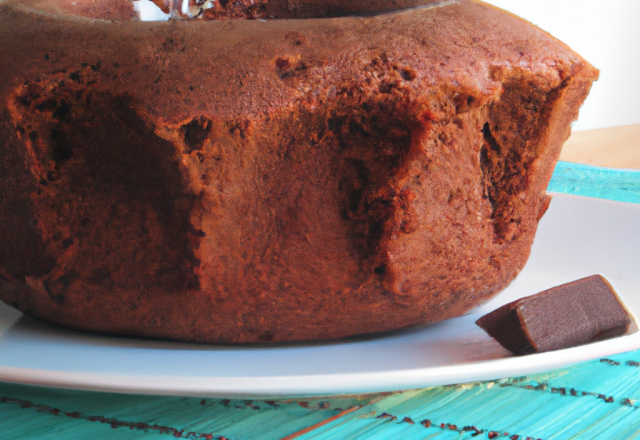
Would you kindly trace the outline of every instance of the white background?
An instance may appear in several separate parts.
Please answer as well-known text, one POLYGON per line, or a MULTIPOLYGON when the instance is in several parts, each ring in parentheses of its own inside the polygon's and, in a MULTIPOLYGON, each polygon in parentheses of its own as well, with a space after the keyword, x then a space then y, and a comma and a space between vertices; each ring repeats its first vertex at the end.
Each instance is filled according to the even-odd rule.
POLYGON ((528 20, 567 44, 601 71, 600 78, 594 85, 591 93, 581 110, 579 119, 573 127, 574 131, 640 123, 640 0, 487 0, 487 2, 507 10, 528 20))

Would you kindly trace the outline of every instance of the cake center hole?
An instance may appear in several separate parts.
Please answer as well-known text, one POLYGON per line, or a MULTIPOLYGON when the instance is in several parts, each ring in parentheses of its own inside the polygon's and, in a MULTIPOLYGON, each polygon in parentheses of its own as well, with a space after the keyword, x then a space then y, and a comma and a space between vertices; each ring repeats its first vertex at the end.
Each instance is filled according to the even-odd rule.
POLYGON ((444 6, 455 2, 455 0, 384 0, 368 2, 337 0, 309 0, 304 2, 285 0, 134 0, 133 3, 141 21, 162 21, 172 19, 235 20, 303 19, 344 17, 349 16, 368 16, 398 12, 408 10, 444 6))

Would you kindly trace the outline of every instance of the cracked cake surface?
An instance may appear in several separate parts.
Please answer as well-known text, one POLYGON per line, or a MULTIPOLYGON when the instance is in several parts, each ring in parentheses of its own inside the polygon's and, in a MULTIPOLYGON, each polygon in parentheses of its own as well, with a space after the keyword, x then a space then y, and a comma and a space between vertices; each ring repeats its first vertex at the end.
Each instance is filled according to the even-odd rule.
MULTIPOLYGON (((139 22, 124 2, 67 2, 44 1, 0 3, 0 60, 13 68, 0 70, 0 299, 24 312, 65 326, 103 333, 219 343, 242 343, 325 340, 392 330, 457 317, 501 291, 525 265, 537 226, 550 201, 546 188, 562 146, 598 71, 565 45, 524 20, 481 2, 461 0, 447 2, 405 1, 403 6, 425 6, 389 13, 393 2, 343 3, 343 10, 322 9, 332 2, 307 1, 272 20, 171 20, 167 22, 139 22)), ((218 11, 242 15, 242 2, 228 3, 238 8, 218 11)), ((275 11, 290 2, 271 2, 275 11)))

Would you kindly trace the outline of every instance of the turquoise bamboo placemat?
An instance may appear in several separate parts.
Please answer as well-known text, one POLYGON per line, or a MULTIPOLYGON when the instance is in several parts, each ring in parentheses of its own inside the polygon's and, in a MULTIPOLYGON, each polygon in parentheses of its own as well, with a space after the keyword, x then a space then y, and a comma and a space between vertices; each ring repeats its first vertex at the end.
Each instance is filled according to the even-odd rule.
POLYGON ((607 199, 625 202, 640 203, 640 171, 597 167, 567 162, 558 162, 548 188, 552 192, 607 199))
MULTIPOLYGON (((281 439, 320 440, 365 439, 382 440, 507 438, 511 440, 547 439, 640 439, 640 350, 543 374, 482 383, 461 384, 401 392, 354 397, 317 398, 281 401, 264 401, 143 396, 62 390, 0 383, 0 439, 139 439, 152 437, 226 440, 281 439)), ((640 203, 640 172, 600 168, 559 162, 549 187, 549 191, 640 203)))

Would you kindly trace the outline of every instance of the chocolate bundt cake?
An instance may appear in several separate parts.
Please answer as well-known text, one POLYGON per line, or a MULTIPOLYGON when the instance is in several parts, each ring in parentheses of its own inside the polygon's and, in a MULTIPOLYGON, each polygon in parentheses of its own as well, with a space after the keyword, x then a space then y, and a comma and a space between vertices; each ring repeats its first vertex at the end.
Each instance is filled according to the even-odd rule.
POLYGON ((287 1, 281 0, 190 2, 185 9, 160 0, 154 3, 173 18, 164 22, 140 22, 130 0, 35 0, 0 4, 0 178, 0 298, 21 311, 69 327, 103 333, 218 343, 325 340, 392 330, 456 317, 495 295, 513 279, 526 263, 537 225, 550 202, 545 190, 564 142, 598 71, 565 45, 534 26, 497 8, 472 0, 287 1))

